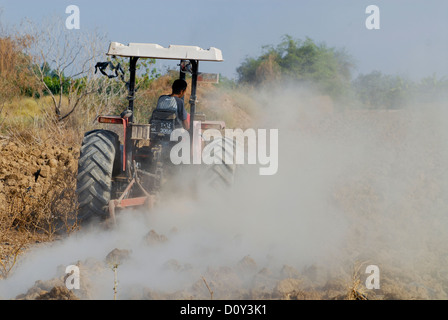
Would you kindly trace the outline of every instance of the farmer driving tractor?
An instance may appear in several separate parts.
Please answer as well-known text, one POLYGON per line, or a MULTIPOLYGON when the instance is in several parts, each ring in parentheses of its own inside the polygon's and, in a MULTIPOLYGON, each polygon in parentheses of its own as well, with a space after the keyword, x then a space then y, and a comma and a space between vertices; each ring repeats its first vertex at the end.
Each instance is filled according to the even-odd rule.
POLYGON ((156 119, 160 116, 160 112, 164 113, 168 112, 171 113, 175 113, 177 121, 177 127, 182 127, 186 130, 189 130, 190 125, 189 122, 189 115, 186 110, 184 104, 183 98, 185 94, 187 87, 187 82, 182 79, 178 79, 173 82, 172 87, 172 93, 169 95, 163 95, 159 97, 157 105, 152 115, 151 120, 156 119))

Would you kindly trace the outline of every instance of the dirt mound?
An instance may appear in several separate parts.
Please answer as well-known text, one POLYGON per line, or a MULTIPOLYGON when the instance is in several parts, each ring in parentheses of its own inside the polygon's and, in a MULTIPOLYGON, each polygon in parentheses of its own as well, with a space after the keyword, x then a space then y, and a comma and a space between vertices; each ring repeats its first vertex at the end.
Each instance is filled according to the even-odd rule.
POLYGON ((54 287, 51 291, 40 295, 36 300, 80 300, 74 294, 65 287, 63 286, 57 286, 59 287, 54 287))
POLYGON ((71 291, 67 288, 64 281, 64 277, 61 276, 60 278, 55 278, 50 280, 44 281, 39 280, 35 282, 34 286, 29 289, 26 293, 19 295, 14 300, 79 300, 79 298, 71 291))
POLYGON ((127 250, 121 250, 116 248, 110 252, 106 257, 106 263, 112 266, 121 264, 127 259, 128 259, 131 253, 131 251, 127 250))
POLYGON ((0 272, 0 278, 6 276, 17 255, 28 245, 53 239, 58 231, 72 231, 75 225, 74 212, 76 204, 73 200, 75 178, 79 148, 52 145, 48 144, 33 144, 29 145, 8 140, 0 140, 0 258, 3 263, 0 272))
MULTIPOLYGON (((252 256, 244 256, 233 264, 225 265, 211 265, 201 271, 198 265, 194 266, 177 259, 168 259, 163 265, 163 272, 170 273, 171 277, 189 279, 182 285, 171 290, 154 287, 144 282, 127 284, 128 276, 122 279, 125 271, 138 265, 139 257, 131 250, 114 248, 103 259, 89 258, 75 264, 80 268, 81 280, 81 288, 77 290, 68 290, 65 285, 66 277, 61 266, 58 270, 59 276, 48 280, 39 280, 24 294, 19 295, 14 299, 23 300, 44 300, 105 299, 109 298, 143 300, 185 300, 230 299, 234 300, 245 299, 283 299, 287 300, 304 299, 345 299, 349 297, 350 289, 348 283, 343 279, 328 279, 322 287, 313 282, 314 273, 309 271, 317 268, 310 267, 300 270, 292 266, 284 265, 278 271, 260 266, 252 256)), ((154 242, 142 241, 142 245, 151 250, 163 249, 166 241, 154 242)), ((151 230, 142 238, 146 241, 147 235, 160 237, 155 230, 151 230)))
POLYGON ((160 235, 156 232, 154 230, 150 230, 150 231, 144 238, 145 243, 149 245, 154 245, 160 243, 162 243, 168 241, 168 238, 164 235, 160 235))
MULTIPOLYGON (((32 196, 41 194, 47 190, 51 183, 51 178, 62 168, 73 171, 77 170, 77 159, 79 152, 79 148, 58 146, 46 144, 42 145, 25 146, 18 143, 6 140, 0 143, 0 192, 5 198, 5 194, 11 193, 15 194, 20 192, 21 189, 29 190, 32 196)), ((5 203, 0 203, 1 208, 5 208, 5 203)))

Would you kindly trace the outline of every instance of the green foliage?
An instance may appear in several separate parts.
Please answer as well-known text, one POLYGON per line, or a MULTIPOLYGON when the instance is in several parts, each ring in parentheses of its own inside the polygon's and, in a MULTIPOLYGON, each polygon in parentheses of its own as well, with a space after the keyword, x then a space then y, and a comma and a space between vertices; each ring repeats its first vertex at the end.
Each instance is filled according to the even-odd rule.
POLYGON ((256 84, 260 83, 263 79, 257 77, 257 71, 264 60, 267 60, 268 56, 267 57, 266 54, 256 59, 248 57, 241 65, 241 66, 237 68, 237 72, 239 77, 239 82, 256 84))
POLYGON ((63 94, 68 94, 69 92, 70 82, 70 78, 67 78, 63 77, 62 80, 62 86, 58 76, 54 76, 50 77, 51 76, 45 76, 43 80, 49 89, 53 94, 59 94, 62 89, 63 94))
POLYGON ((290 36, 286 35, 281 43, 275 47, 273 46, 266 46, 263 48, 264 52, 259 58, 247 58, 237 69, 240 83, 259 84, 266 81, 289 80, 293 80, 304 83, 311 83, 317 86, 321 91, 334 97, 338 97, 344 94, 349 87, 351 78, 351 71, 354 66, 352 59, 345 51, 338 50, 328 47, 324 44, 317 44, 311 39, 307 37, 304 41, 294 39, 290 36))
MULTIPOLYGON (((43 74, 43 81, 51 93, 55 95, 59 94, 61 90, 63 94, 68 95, 70 90, 73 89, 79 90, 85 86, 87 80, 87 76, 74 78, 66 76, 63 73, 60 77, 57 70, 51 68, 51 66, 47 63, 45 63, 40 66, 34 65, 30 66, 32 72, 39 77, 43 74)), ((147 89, 155 79, 161 76, 157 69, 152 66, 156 63, 154 59, 140 59, 137 65, 137 70, 136 85, 137 89, 147 89)), ((129 60, 124 58, 116 58, 111 62, 115 65, 120 64, 125 73, 124 78, 124 82, 129 81, 129 60)), ((98 86, 100 91, 99 93, 103 93, 106 91, 111 94, 116 93, 121 89, 121 85, 117 83, 112 83, 106 86, 98 86)), ((23 93, 28 96, 34 96, 39 97, 39 93, 35 89, 29 88, 24 88, 23 93)), ((100 78, 98 82, 106 82, 105 78, 100 78)), ((48 90, 44 90, 44 96, 49 94, 48 90)), ((109 57, 107 61, 112 61, 109 57)))
POLYGON ((238 85, 236 81, 232 79, 230 79, 220 74, 219 75, 219 83, 215 86, 221 89, 228 90, 234 90, 236 89, 238 85))
POLYGON ((423 78, 416 84, 415 84, 413 89, 415 97, 414 98, 415 101, 424 102, 432 101, 435 99, 446 100, 448 97, 448 80, 446 77, 438 78, 436 74, 432 74, 434 75, 423 78))
POLYGON ((437 99, 446 99, 448 95, 448 80, 445 78, 438 78, 435 74, 431 76, 423 78, 416 82, 404 78, 397 75, 388 75, 384 74, 379 71, 374 71, 368 74, 361 74, 352 82, 352 86, 355 96, 366 108, 375 109, 393 109, 402 108, 410 102, 414 103, 435 101, 437 99))
POLYGON ((368 108, 386 108, 388 109, 401 107, 405 102, 410 90, 413 86, 411 82, 404 79, 399 76, 386 75, 378 71, 374 71, 368 74, 360 74, 352 83, 356 97, 368 108))
MULTIPOLYGON (((134 113, 135 121, 139 123, 147 123, 147 122, 151 115, 149 106, 154 104, 153 99, 147 95, 147 91, 151 89, 153 82, 161 76, 160 72, 154 67, 156 60, 154 59, 148 59, 142 58, 138 60, 136 67, 136 93, 135 91, 136 98, 134 101, 134 113)), ((115 65, 120 64, 124 72, 124 80, 125 82, 129 81, 130 75, 129 69, 130 63, 128 58, 116 57, 113 59, 107 59, 115 65)), ((115 112, 118 114, 128 107, 128 100, 123 99, 121 104, 117 105, 115 112)), ((119 90, 121 85, 115 81, 115 86, 111 87, 112 90, 119 90)))
MULTIPOLYGON (((134 116, 137 121, 146 121, 149 117, 149 112, 147 107, 148 103, 147 95, 145 93, 151 86, 161 75, 159 71, 154 67, 155 59, 139 59, 136 65, 136 98, 134 101, 134 116)), ((123 76, 120 72, 119 78, 109 79, 105 76, 98 79, 99 83, 99 94, 105 94, 109 96, 121 97, 113 110, 114 114, 119 114, 128 107, 127 93, 128 94, 127 84, 130 78, 130 71, 129 73, 130 62, 129 58, 117 57, 112 58, 108 57, 107 61, 111 62, 115 66, 121 65, 120 66, 124 73, 123 76)), ((112 73, 109 69, 107 73, 112 73)))
MULTIPOLYGON (((151 84, 154 80, 161 76, 161 75, 158 71, 154 66, 156 59, 145 59, 143 58, 138 60, 136 67, 136 89, 147 89, 151 84)), ((108 57, 108 61, 112 62, 115 65, 120 64, 122 69, 125 73, 125 81, 129 81, 129 65, 130 63, 128 58, 119 57, 115 57, 112 59, 108 57)))

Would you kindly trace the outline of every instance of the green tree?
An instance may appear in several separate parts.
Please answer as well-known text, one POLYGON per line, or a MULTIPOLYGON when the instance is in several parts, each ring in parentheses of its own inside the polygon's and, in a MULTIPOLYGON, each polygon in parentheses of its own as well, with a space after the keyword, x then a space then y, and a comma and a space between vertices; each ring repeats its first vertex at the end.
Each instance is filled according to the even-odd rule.
POLYGON ((427 102, 434 101, 435 99, 444 100, 448 99, 448 80, 446 77, 438 78, 435 73, 430 76, 424 77, 417 83, 415 85, 413 92, 414 97, 413 98, 414 101, 427 102))
POLYGON ((343 94, 350 88, 351 74, 354 64, 353 59, 346 51, 328 47, 324 44, 316 44, 312 39, 308 38, 304 40, 294 39, 290 36, 286 35, 281 43, 276 46, 264 46, 262 55, 257 58, 248 57, 237 69, 238 81, 242 83, 259 84, 266 81, 289 80, 294 80, 304 83, 312 83, 325 93, 337 98, 343 94))
POLYGON ((386 75, 379 71, 374 71, 368 74, 360 74, 352 83, 355 96, 368 108, 375 109, 380 108, 393 109, 402 107, 407 100, 406 100, 410 93, 413 84, 409 81, 397 75, 386 75))

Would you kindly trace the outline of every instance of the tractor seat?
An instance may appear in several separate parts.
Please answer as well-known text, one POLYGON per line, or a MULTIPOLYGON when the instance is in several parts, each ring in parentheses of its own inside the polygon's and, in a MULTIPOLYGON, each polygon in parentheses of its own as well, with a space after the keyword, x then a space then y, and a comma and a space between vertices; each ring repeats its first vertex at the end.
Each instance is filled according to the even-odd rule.
POLYGON ((150 129, 150 140, 159 139, 170 139, 170 136, 173 131, 178 128, 182 128, 182 125, 179 120, 177 116, 177 111, 171 111, 159 110, 155 109, 153 113, 151 118, 149 122, 151 126, 150 129))

